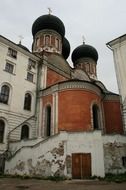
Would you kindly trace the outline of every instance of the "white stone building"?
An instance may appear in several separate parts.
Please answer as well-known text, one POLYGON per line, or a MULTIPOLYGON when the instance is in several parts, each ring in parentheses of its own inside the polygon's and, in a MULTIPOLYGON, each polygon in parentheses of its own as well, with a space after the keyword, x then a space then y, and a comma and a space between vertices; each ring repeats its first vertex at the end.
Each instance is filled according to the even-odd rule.
POLYGON ((107 43, 107 46, 112 50, 113 54, 115 68, 117 81, 118 85, 119 93, 120 94, 122 98, 123 112, 124 123, 125 131, 126 133, 126 34, 123 35, 107 43))
POLYGON ((36 120, 35 118, 36 96, 37 73, 38 62, 38 58, 34 55, 26 48, 23 45, 14 43, 2 36, 0 36, 0 92, 0 120, 1 130, 4 129, 4 135, 0 137, 0 141, 4 143, 0 145, 0 153, 4 152, 7 148, 9 139, 20 140, 21 136, 26 128, 29 132, 29 138, 35 138, 37 137, 35 124, 36 120), (10 132, 14 130, 13 134, 10 132), (18 131, 22 131, 21 133, 18 131))

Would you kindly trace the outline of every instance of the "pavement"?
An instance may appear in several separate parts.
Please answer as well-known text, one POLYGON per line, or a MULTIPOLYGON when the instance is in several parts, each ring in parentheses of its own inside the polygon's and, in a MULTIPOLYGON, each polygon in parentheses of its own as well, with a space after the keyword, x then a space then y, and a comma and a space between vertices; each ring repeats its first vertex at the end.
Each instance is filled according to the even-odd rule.
POLYGON ((58 182, 46 180, 28 179, 10 178, 0 178, 0 190, 126 190, 126 182, 120 183, 108 182, 104 181, 92 180, 72 180, 58 181, 58 182))

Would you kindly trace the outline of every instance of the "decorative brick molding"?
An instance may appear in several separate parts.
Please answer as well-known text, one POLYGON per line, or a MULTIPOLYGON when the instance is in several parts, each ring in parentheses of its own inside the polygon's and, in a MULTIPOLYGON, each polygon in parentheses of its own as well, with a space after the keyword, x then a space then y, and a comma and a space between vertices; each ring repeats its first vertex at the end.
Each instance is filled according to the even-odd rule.
POLYGON ((67 89, 71 90, 74 89, 78 89, 82 90, 82 89, 87 91, 91 91, 97 94, 97 95, 101 95, 101 93, 100 89, 96 86, 92 84, 85 81, 66 81, 61 83, 60 83, 52 86, 48 88, 41 91, 40 91, 39 95, 40 97, 42 96, 46 96, 53 93, 58 91, 62 91, 67 89))

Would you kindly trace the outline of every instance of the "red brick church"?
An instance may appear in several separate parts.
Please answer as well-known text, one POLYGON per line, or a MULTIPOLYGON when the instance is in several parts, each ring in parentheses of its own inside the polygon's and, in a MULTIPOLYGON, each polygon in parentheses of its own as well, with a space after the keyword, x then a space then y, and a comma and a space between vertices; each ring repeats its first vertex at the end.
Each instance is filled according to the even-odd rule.
MULTIPOLYGON (((36 110, 36 131, 38 142, 33 144, 34 140, 25 146, 25 142, 19 151, 18 149, 13 157, 6 161, 5 168, 5 173, 22 175, 57 176, 66 176, 70 178, 82 178, 89 177, 94 175, 103 177, 107 173, 121 173, 126 171, 124 160, 126 157, 125 149, 126 145, 124 136, 120 97, 119 95, 109 91, 102 82, 97 79, 97 70, 98 52, 94 47, 85 43, 81 44, 72 51, 72 57, 73 67, 71 67, 67 60, 70 53, 70 45, 65 36, 65 27, 62 21, 54 15, 49 14, 47 15, 42 15, 34 21, 32 28, 33 39, 32 52, 38 59, 37 73, 36 110)), ((15 145, 13 141, 11 146, 12 150, 15 145)))

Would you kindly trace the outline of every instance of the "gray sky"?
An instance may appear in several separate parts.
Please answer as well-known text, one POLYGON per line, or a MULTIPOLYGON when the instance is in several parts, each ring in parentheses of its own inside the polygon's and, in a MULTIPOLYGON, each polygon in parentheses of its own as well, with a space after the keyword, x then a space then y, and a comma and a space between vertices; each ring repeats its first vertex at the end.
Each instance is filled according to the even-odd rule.
MULTIPOLYGON (((86 43, 95 47, 99 54, 99 58, 97 66, 98 79, 102 81, 109 91, 118 92, 117 84, 115 74, 113 58, 112 52, 106 47, 106 43, 117 37, 118 37, 126 33, 126 0, 0 0, 0 34, 13 41, 18 44, 19 40, 19 35, 22 35, 24 38, 22 44, 27 46, 31 50, 32 39, 31 28, 33 23, 36 18, 44 14, 48 14, 48 7, 52 8, 52 14, 60 18, 63 22, 65 26, 66 32, 66 36, 70 43, 71 47, 71 52, 78 46, 82 44, 82 36, 85 35, 86 43)), ((72 65, 71 59, 69 57, 68 61, 72 65)))

